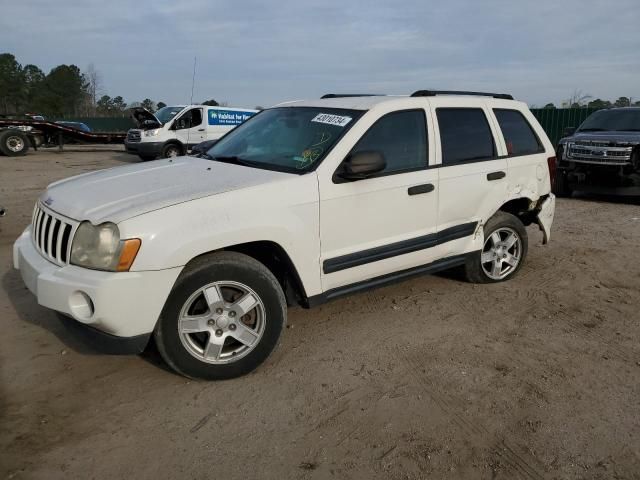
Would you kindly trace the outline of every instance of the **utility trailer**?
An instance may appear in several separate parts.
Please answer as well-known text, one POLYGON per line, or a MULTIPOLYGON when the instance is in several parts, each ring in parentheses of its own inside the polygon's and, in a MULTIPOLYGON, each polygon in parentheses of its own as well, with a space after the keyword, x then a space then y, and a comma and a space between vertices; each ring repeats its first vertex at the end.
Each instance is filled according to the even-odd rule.
POLYGON ((87 132, 44 120, 36 120, 28 118, 0 118, 0 153, 9 156, 25 155, 30 147, 36 149, 42 145, 56 145, 62 150, 65 141, 72 140, 79 143, 90 144, 123 144, 126 137, 126 132, 87 132))

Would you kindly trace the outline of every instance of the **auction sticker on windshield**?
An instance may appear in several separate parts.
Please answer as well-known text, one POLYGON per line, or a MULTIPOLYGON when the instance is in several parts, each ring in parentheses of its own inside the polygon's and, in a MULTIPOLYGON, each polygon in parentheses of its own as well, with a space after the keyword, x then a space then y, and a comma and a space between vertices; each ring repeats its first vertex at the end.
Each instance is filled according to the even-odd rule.
POLYGON ((347 125, 352 119, 352 117, 335 115, 334 114, 320 113, 310 121, 314 122, 323 123, 343 127, 347 125))

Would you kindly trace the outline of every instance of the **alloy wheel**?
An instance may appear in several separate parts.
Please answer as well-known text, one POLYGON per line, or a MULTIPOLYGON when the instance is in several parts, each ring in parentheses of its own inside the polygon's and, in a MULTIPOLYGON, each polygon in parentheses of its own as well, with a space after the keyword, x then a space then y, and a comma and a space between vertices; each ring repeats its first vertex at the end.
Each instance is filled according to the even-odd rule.
POLYGON ((515 230, 507 227, 503 227, 494 231, 486 238, 481 256, 481 263, 484 273, 493 280, 502 280, 516 270, 521 260, 523 248, 521 238, 515 230))
POLYGON ((258 295, 249 287, 241 283, 232 281, 219 281, 207 285, 199 289, 190 296, 181 309, 178 324, 180 340, 187 351, 198 360, 212 364, 222 364, 234 362, 250 353, 259 343, 265 329, 266 318, 264 304, 258 295))

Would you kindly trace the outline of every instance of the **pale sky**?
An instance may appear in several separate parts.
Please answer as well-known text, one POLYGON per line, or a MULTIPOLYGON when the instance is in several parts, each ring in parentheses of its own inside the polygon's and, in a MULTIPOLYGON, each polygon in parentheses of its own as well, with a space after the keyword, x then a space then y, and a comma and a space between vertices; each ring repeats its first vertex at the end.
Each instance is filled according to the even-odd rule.
POLYGON ((423 88, 481 90, 510 93, 519 99, 539 106, 553 100, 557 105, 578 89, 595 97, 613 100, 623 95, 640 99, 640 0, 593 1, 589 0, 467 0, 383 2, 379 1, 287 0, 266 1, 248 0, 159 0, 134 2, 122 0, 24 0, 4 3, 0 20, 0 52, 14 53, 21 64, 34 63, 47 72, 59 63, 76 64, 83 70, 92 62, 101 74, 105 94, 123 96, 128 103, 148 98, 170 104, 189 102, 194 57, 198 57, 194 101, 212 98, 238 106, 267 106, 288 100, 317 97, 328 92, 405 94, 423 88))

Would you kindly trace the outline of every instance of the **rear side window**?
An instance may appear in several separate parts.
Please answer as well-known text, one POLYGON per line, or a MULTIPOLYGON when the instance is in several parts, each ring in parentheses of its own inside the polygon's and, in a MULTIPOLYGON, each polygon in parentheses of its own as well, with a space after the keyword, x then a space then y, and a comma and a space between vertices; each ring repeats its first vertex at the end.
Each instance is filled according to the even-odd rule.
POLYGON ((495 158, 496 153, 494 140, 484 111, 479 108, 437 108, 436 112, 439 126, 442 150, 442 165, 453 165, 467 161, 474 161, 495 158))
POLYGON ((508 155, 525 155, 538 153, 544 150, 543 148, 533 130, 533 129, 522 113, 516 110, 502 109, 493 109, 504 137, 508 155))
POLYGON ((367 131, 353 149, 351 154, 362 151, 380 151, 384 156, 386 163, 386 167, 382 174, 395 173, 427 167, 427 139, 425 115, 423 110, 410 110, 391 113, 381 118, 367 131))

